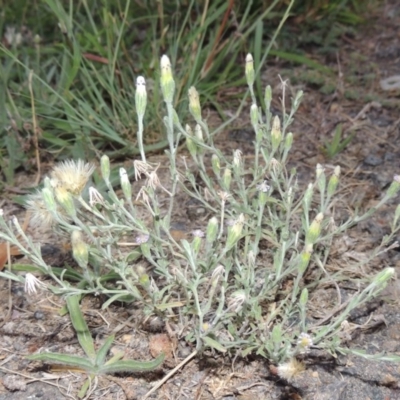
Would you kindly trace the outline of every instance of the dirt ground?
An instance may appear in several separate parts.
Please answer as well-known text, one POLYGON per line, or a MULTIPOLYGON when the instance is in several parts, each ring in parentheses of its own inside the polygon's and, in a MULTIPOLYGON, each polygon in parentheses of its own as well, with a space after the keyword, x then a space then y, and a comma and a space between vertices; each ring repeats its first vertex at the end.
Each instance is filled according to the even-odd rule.
MULTIPOLYGON (((342 167, 341 190, 342 205, 349 202, 362 208, 376 204, 400 169, 400 4, 397 0, 382 1, 365 26, 360 27, 355 35, 344 35, 336 55, 320 56, 310 47, 308 55, 336 71, 336 78, 310 76, 304 67, 290 66, 281 61, 270 62, 263 73, 263 81, 272 85, 275 93, 280 94, 278 74, 290 80, 290 88, 294 91, 302 89, 305 95, 293 128, 295 141, 290 163, 298 169, 300 183, 306 184, 312 179, 317 162, 328 168, 338 164, 342 167), (356 131, 355 137, 347 148, 332 160, 326 158, 322 150, 325 142, 331 140, 338 124, 342 124, 345 136, 356 131), (398 84, 389 88, 387 79, 397 75, 398 84)), ((354 356, 325 357, 312 351, 305 360, 307 369, 289 382, 278 378, 265 360, 259 358, 231 359, 209 353, 190 361, 149 398, 163 400, 266 400, 270 399, 357 400, 400 400, 400 364, 370 361, 354 356)), ((63 305, 62 299, 49 295, 26 296, 21 285, 13 284, 9 292, 9 282, 0 279, 0 382, 0 400, 40 399, 45 400, 69 398, 74 399, 86 376, 77 372, 54 368, 27 360, 23 357, 40 349, 78 355, 81 351, 68 316, 60 316, 58 312, 63 305), (10 318, 6 319, 11 294, 12 308, 10 318)), ((122 350, 128 359, 149 360, 156 344, 171 341, 166 329, 156 323, 143 323, 139 311, 114 305, 102 312, 99 298, 85 298, 82 303, 84 314, 97 345, 112 333, 116 335, 113 351, 122 350)), ((385 353, 400 354, 400 282, 394 280, 377 299, 353 313, 350 322, 359 326, 353 333, 350 346, 366 350, 370 354, 385 353)), ((100 377, 94 382, 90 399, 142 399, 155 383, 193 351, 185 342, 179 342, 162 367, 152 373, 100 377)), ((363 243, 363 251, 379 241, 388 231, 394 210, 399 201, 398 197, 369 221, 354 229, 349 235, 363 243)), ((248 120, 245 116, 237 123, 239 130, 226 130, 218 139, 218 145, 246 150, 251 146, 252 136, 244 129, 248 120)), ((400 277, 400 251, 393 250, 385 254, 374 266, 377 272, 388 266, 393 266, 400 277)), ((7 203, 1 205, 8 214, 24 214, 17 206, 7 203)), ((61 260, 56 244, 48 248, 49 256, 61 260)), ((191 213, 199 210, 187 209, 186 214, 190 225, 191 213)), ((188 227, 178 227, 183 233, 188 227)))

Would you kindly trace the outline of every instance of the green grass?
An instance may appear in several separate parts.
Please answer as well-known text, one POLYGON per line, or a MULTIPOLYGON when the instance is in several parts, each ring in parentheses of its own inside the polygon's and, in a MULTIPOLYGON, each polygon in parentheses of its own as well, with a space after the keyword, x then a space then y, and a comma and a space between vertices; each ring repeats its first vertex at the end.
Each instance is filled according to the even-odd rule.
MULTIPOLYGON (((134 113, 134 89, 136 76, 145 76, 152 102, 147 108, 146 115, 145 152, 160 151, 167 143, 160 120, 161 108, 158 68, 161 55, 165 53, 170 57, 179 84, 174 106, 181 116, 187 110, 186 95, 189 87, 197 86, 202 102, 217 110, 222 118, 226 118, 224 110, 230 109, 232 100, 216 101, 219 90, 244 86, 244 81, 239 66, 247 52, 252 52, 259 69, 263 69, 266 58, 270 54, 326 72, 326 68, 302 54, 296 54, 291 51, 272 49, 287 17, 304 16, 304 30, 311 18, 321 21, 321 16, 329 15, 337 21, 356 23, 356 1, 334 1, 327 7, 324 1, 301 2, 276 0, 268 3, 257 1, 238 5, 231 1, 200 2, 193 0, 174 2, 88 0, 74 1, 48 0, 29 2, 18 0, 12 3, 3 1, 0 30, 4 35, 12 27, 23 34, 22 45, 0 46, 0 101, 6 106, 0 110, 0 166, 7 184, 13 185, 15 171, 37 164, 40 156, 41 160, 70 157, 91 159, 105 152, 114 160, 138 155, 136 138, 137 122, 134 113)), ((256 90, 261 98, 261 81, 257 77, 256 90)))

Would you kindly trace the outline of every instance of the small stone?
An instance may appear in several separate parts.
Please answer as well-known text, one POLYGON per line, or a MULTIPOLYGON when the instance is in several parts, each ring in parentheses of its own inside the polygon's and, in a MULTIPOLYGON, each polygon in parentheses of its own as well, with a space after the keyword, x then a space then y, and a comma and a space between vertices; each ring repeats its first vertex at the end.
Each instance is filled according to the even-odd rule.
POLYGON ((5 324, 2 329, 5 334, 13 334, 15 330, 16 324, 13 322, 9 322, 5 324))
POLYGON ((34 315, 34 318, 38 320, 42 320, 44 317, 44 313, 42 311, 38 310, 39 311, 35 311, 33 317, 34 315))
POLYGON ((15 391, 26 391, 27 387, 26 383, 20 376, 14 375, 7 375, 3 378, 2 382, 5 388, 10 391, 14 392, 15 391))
POLYGON ((163 353, 165 354, 166 358, 172 357, 173 344, 172 343, 168 335, 164 334, 156 334, 151 337, 149 342, 149 346, 150 352, 153 357, 156 357, 163 353))
POLYGON ((378 166, 382 164, 383 162, 383 160, 381 156, 373 155, 374 154, 369 154, 364 158, 364 162, 366 165, 373 166, 378 166))

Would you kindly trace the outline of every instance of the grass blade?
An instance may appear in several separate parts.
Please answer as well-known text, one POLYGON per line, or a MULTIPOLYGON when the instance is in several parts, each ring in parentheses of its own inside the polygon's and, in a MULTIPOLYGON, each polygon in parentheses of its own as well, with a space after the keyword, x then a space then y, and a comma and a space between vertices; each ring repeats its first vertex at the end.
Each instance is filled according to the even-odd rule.
POLYGON ((99 368, 99 372, 105 374, 109 374, 121 372, 142 372, 151 371, 155 369, 163 363, 165 356, 166 355, 162 354, 152 361, 143 361, 125 360, 116 362, 111 364, 107 364, 99 368))
POLYGON ((40 354, 36 354, 27 356, 26 358, 33 361, 39 361, 50 362, 55 364, 59 364, 81 369, 88 372, 95 372, 95 366, 88 360, 78 356, 61 354, 62 353, 42 353, 40 354))
POLYGON ((96 355, 93 340, 87 325, 80 308, 79 303, 80 296, 75 295, 67 297, 66 301, 71 320, 74 328, 77 333, 78 340, 81 346, 90 360, 94 361, 96 359, 96 355))
POLYGON ((98 351, 96 358, 96 364, 97 366, 101 366, 103 365, 108 352, 114 340, 115 336, 116 335, 111 335, 104 343, 98 351))

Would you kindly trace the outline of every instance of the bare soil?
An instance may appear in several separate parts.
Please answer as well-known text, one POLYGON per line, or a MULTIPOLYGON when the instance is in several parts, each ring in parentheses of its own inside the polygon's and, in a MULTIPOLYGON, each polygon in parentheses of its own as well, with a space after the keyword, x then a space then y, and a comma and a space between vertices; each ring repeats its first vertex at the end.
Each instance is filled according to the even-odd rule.
MULTIPOLYGON (((304 90, 305 95, 293 128, 295 140, 290 163, 297 168, 300 183, 305 185, 313 179, 316 164, 321 163, 328 169, 338 164, 342 167, 341 190, 338 212, 348 204, 362 208, 375 205, 400 169, 400 87, 390 90, 382 89, 382 80, 400 74, 400 3, 395 0, 383 2, 370 16, 370 21, 353 36, 343 35, 335 57, 318 55, 316 49, 310 48, 308 55, 337 72, 336 78, 311 79, 305 67, 292 66, 279 61, 269 64, 263 74, 263 81, 272 85, 276 100, 281 93, 279 74, 284 78, 290 78, 290 91, 304 90), (332 160, 327 159, 322 150, 324 143, 331 140, 338 124, 342 124, 344 137, 354 131, 356 135, 347 148, 332 160), (326 94, 328 84, 334 87, 330 94, 326 94)), ((260 358, 232 359, 217 354, 207 353, 190 361, 149 398, 154 399, 238 400, 299 399, 353 400, 366 399, 377 400, 400 399, 400 365, 388 362, 375 362, 352 356, 329 357, 312 351, 305 360, 307 369, 289 382, 278 378, 265 360, 260 358)), ((59 311, 64 304, 63 300, 48 293, 28 297, 21 286, 0 280, 0 381, 0 400, 40 399, 45 400, 75 398, 86 377, 81 373, 28 361, 24 357, 40 349, 79 355, 81 350, 68 316, 60 316, 59 311)), ((169 328, 155 320, 144 322, 138 310, 115 305, 101 311, 101 298, 87 297, 82 301, 82 309, 97 345, 111 334, 117 335, 113 351, 123 350, 127 359, 151 360, 159 347, 173 349, 160 369, 151 373, 100 377, 93 383, 90 399, 142 399, 155 383, 190 354, 192 350, 183 340, 176 343, 169 328)), ((355 327, 349 345, 366 351, 370 354, 385 353, 400 354, 400 284, 395 279, 377 299, 353 313, 348 321, 355 327)), ((394 210, 399 201, 398 196, 385 209, 378 212, 373 218, 350 232, 349 236, 358 243, 359 257, 388 232, 394 210)), ((226 150, 240 148, 246 154, 251 148, 252 135, 240 128, 248 127, 247 116, 243 116, 235 128, 222 133, 217 143, 226 150)), ((202 211, 190 204, 181 213, 176 222, 176 235, 185 235, 202 217, 202 211)), ((377 272, 392 265, 400 273, 400 253, 394 249, 383 255, 372 268, 377 272)), ((58 265, 70 256, 49 238, 47 253, 58 265)), ((1 206, 8 215, 24 215, 24 211, 5 201, 1 206)), ((42 232, 32 232, 40 241, 42 232)), ((151 161, 163 159, 159 155, 151 161)), ((279 101, 273 105, 279 110, 279 101)))

